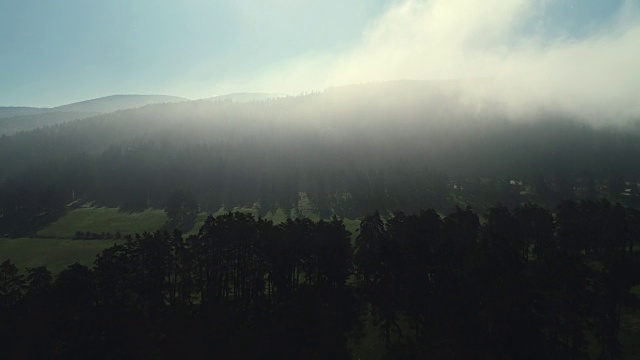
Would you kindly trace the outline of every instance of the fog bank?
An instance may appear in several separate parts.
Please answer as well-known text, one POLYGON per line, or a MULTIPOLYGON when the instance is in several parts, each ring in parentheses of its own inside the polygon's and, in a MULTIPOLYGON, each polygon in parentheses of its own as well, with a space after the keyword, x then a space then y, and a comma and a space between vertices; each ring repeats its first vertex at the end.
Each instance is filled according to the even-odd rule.
MULTIPOLYGON (((637 3, 627 1, 614 15, 612 20, 591 28, 584 34, 577 36, 561 31, 549 32, 546 13, 553 5, 551 1, 515 0, 508 1, 488 0, 469 1, 465 0, 408 0, 395 3, 378 19, 366 28, 358 45, 341 53, 325 53, 302 56, 277 66, 257 80, 257 86, 292 93, 348 84, 399 79, 462 79, 470 85, 464 93, 465 101, 500 104, 511 117, 528 116, 540 110, 559 111, 597 123, 621 122, 640 116, 640 105, 637 101, 640 85, 640 20, 637 3)), ((583 2, 575 2, 577 8, 583 2)))

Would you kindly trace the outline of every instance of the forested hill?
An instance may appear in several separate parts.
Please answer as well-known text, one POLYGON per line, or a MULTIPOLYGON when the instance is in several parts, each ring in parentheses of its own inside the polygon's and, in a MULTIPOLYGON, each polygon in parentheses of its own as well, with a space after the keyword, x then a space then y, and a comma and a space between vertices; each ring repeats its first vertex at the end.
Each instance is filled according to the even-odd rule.
POLYGON ((116 111, 126 109, 136 108, 151 104, 166 103, 173 103, 183 101, 187 101, 188 99, 178 97, 161 95, 115 95, 49 108, 17 107, 0 107, 0 135, 4 134, 8 135, 16 133, 20 131, 31 130, 46 126, 50 126, 73 120, 85 119, 92 116, 116 111))
POLYGON ((114 95, 110 96, 104 97, 74 103, 52 108, 53 111, 74 111, 87 112, 108 113, 120 110, 141 107, 149 104, 170 103, 188 101, 188 99, 174 96, 158 95, 114 95))
POLYGON ((215 96, 199 100, 206 101, 227 101, 241 103, 267 100, 276 99, 289 96, 285 94, 275 93, 246 92, 245 92, 243 93, 234 93, 222 95, 215 96))
POLYGON ((61 111, 56 111, 54 112, 48 112, 10 117, 0 119, 0 134, 5 135, 10 135, 22 131, 32 130, 46 126, 50 126, 74 120, 81 120, 101 113, 95 112, 61 111))
MULTIPOLYGON (((348 86, 307 95, 244 103, 195 101, 153 105, 121 111, 0 138, 0 165, 3 169, 0 202, 4 209, 38 208, 71 202, 72 189, 76 197, 106 205, 131 207, 162 206, 178 188, 196 195, 199 206, 205 209, 259 205, 262 210, 294 207, 303 191, 318 209, 331 213, 358 215, 377 209, 413 211, 425 207, 445 207, 449 201, 447 189, 449 181, 462 179, 522 179, 536 186, 528 193, 551 202, 567 197, 576 183, 584 182, 593 190, 595 183, 613 178, 635 181, 640 178, 640 164, 635 160, 640 152, 640 131, 634 126, 598 127, 548 111, 528 118, 509 119, 498 105, 470 103, 460 96, 460 84, 409 81, 348 86)), ((491 201, 503 200, 491 194, 491 201)))
POLYGON ((49 111, 49 108, 26 107, 0 107, 0 119, 3 118, 19 116, 26 115, 30 115, 43 113, 49 111))

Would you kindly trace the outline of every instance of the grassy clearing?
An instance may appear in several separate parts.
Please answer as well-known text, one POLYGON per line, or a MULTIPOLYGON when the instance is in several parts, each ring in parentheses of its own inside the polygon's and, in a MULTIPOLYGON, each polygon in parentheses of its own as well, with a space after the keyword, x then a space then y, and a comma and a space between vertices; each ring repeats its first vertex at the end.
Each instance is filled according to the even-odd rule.
POLYGON ((200 229, 205 223, 207 218, 210 214, 206 212, 200 212, 197 216, 193 226, 192 229, 184 233, 184 237, 185 236, 197 235, 200 229))
POLYGON ((60 239, 38 238, 20 238, 14 239, 0 238, 0 261, 4 261, 10 259, 21 271, 28 267, 46 266, 52 273, 56 274, 70 265, 76 262, 84 265, 91 266, 97 255, 103 250, 114 245, 117 241, 109 240, 76 240, 60 239))
POLYGON ((64 238, 68 239, 73 238, 76 232, 80 231, 84 232, 89 231, 96 233, 109 232, 113 234, 119 231, 122 235, 139 233, 161 229, 167 220, 167 216, 164 210, 154 209, 147 209, 142 212, 122 212, 115 208, 80 208, 70 212, 46 228, 38 232, 36 235, 47 238, 64 238))
MULTIPOLYGON (((208 216, 212 215, 215 217, 226 213, 225 209, 223 207, 214 213, 202 212, 198 214, 193 226, 191 230, 188 231, 183 235, 188 236, 198 234, 199 229, 203 226, 208 216)), ((283 209, 279 209, 274 212, 268 212, 264 217, 264 219, 273 221, 274 224, 279 224, 285 222, 287 218, 292 217, 293 214, 287 214, 283 209)), ((343 219, 346 228, 351 234, 353 239, 357 234, 356 230, 359 228, 360 220, 345 219, 343 219)), ((320 218, 316 213, 300 211, 301 215, 317 222, 320 218)), ((233 208, 233 212, 237 211, 241 212, 250 213, 257 217, 257 214, 254 209, 248 208, 233 208)), ((330 220, 329 218, 324 220, 330 220)))
POLYGON ((299 192, 299 198, 297 206, 297 213, 298 215, 309 219, 315 222, 319 221, 320 217, 318 214, 318 210, 312 203, 305 192, 299 192))
POLYGON ((285 222, 289 216, 283 209, 278 209, 274 214, 270 211, 265 215, 265 219, 270 220, 275 224, 277 224, 285 222))
MULTIPOLYGON (((236 212, 245 213, 249 213, 256 217, 257 217, 258 213, 257 209, 256 208, 244 207, 235 207, 230 211, 234 213, 236 212)), ((228 212, 226 211, 225 211, 223 212, 228 212)))
MULTIPOLYGON (((45 265, 53 272, 58 272, 74 262, 78 262, 85 265, 91 265, 97 254, 114 243, 114 240, 71 240, 75 235, 77 231, 97 233, 108 232, 112 234, 119 232, 123 235, 154 231, 163 228, 168 219, 164 210, 150 209, 136 213, 121 212, 114 208, 101 208, 87 207, 77 209, 68 213, 52 224, 37 233, 38 238, 0 239, 0 262, 10 258, 21 269, 38 266, 45 265)), ((196 234, 205 222, 210 213, 202 212, 197 215, 193 228, 184 234, 187 236, 196 234)), ((292 214, 287 214, 283 209, 279 209, 273 213, 268 213, 265 218, 272 221, 276 224, 284 222, 292 214)), ((359 220, 344 219, 345 227, 355 239, 360 222, 359 220)), ((315 221, 319 219, 318 215, 311 212, 309 208, 298 213, 315 221)), ((253 208, 235 208, 231 211, 249 212, 257 216, 253 208)), ((210 215, 216 216, 225 213, 226 209, 222 208, 210 215)))
POLYGON ((359 219, 352 219, 344 218, 343 220, 346 230, 350 232, 351 234, 352 241, 354 241, 358 234, 359 227, 361 222, 359 219))
MULTIPOLYGON (((217 211, 212 213, 206 212, 200 212, 197 217, 191 230, 190 230, 184 234, 185 236, 196 235, 204 224, 208 216, 211 215, 215 217, 230 212, 224 208, 221 208, 217 211)), ((288 216, 282 209, 278 209, 275 213, 268 212, 264 217, 265 219, 273 221, 276 224, 286 221, 288 216)), ((245 207, 236 207, 231 210, 233 212, 249 213, 256 217, 258 216, 256 209, 245 207)))

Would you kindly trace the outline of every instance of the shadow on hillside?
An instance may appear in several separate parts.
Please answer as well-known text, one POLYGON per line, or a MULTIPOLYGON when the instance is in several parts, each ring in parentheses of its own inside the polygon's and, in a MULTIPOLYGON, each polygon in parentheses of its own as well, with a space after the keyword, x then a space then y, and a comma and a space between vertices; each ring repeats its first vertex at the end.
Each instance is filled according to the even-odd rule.
POLYGON ((32 236, 50 224, 56 221, 66 213, 67 209, 63 207, 56 209, 51 209, 44 211, 40 211, 36 212, 31 209, 23 209, 8 211, 4 212, 0 218, 0 237, 18 238, 32 236))
POLYGON ((197 218, 197 214, 193 213, 181 220, 169 219, 165 224, 163 228, 168 231, 172 232, 175 230, 180 230, 183 234, 190 231, 195 226, 197 218))

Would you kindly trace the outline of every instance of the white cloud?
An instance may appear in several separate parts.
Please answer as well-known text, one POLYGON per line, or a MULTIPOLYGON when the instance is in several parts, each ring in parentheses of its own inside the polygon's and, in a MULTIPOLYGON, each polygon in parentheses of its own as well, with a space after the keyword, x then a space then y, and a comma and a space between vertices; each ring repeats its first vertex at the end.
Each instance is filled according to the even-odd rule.
POLYGON ((615 119, 640 115, 640 105, 637 100, 640 90, 640 23, 635 6, 630 1, 620 11, 615 24, 582 38, 562 37, 550 39, 540 33, 523 32, 524 24, 541 23, 547 1, 523 0, 406 0, 391 7, 364 31, 360 43, 349 51, 337 54, 307 54, 280 64, 256 81, 255 87, 293 93, 345 84, 398 79, 449 79, 486 78, 490 80, 482 95, 505 103, 514 114, 542 108, 552 108, 591 118, 615 119))

